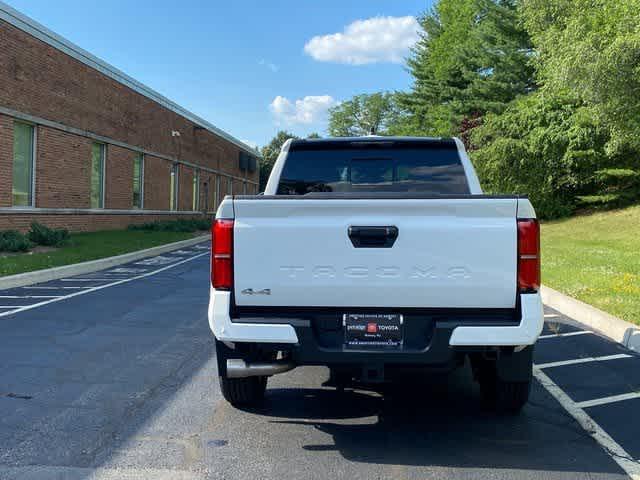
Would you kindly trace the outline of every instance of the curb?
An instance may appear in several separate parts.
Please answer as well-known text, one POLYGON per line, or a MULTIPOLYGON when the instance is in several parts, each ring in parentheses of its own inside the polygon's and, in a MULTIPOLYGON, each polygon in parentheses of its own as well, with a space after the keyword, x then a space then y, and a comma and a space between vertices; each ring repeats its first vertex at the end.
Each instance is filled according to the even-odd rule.
POLYGON ((18 274, 0 278, 0 290, 25 286, 37 283, 41 283, 62 278, 94 272, 133 261, 157 255, 197 244, 211 239, 209 235, 203 235, 194 238, 158 246, 146 249, 115 256, 68 265, 18 274))
POLYGON ((543 303, 563 314, 568 316, 581 323, 593 329, 632 350, 640 351, 640 327, 636 325, 602 311, 592 306, 561 293, 549 287, 541 286, 541 294, 543 303))

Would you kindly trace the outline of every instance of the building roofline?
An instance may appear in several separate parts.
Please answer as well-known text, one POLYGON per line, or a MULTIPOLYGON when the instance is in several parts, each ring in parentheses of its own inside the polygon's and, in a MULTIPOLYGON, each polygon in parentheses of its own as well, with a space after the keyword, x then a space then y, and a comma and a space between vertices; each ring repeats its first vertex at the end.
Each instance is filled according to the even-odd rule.
POLYGON ((214 134, 223 138, 234 144, 243 150, 259 158, 259 153, 248 145, 195 114, 182 107, 166 97, 92 54, 57 34, 38 22, 28 17, 0 0, 0 19, 44 42, 125 86, 146 97, 214 134))

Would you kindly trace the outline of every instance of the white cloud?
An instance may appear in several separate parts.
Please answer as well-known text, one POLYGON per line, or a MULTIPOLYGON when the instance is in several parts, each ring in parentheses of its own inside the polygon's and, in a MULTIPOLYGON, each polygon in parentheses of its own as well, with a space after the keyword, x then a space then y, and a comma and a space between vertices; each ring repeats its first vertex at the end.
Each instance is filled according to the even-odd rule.
POLYGON ((273 72, 274 73, 278 72, 279 71, 279 67, 275 64, 267 60, 263 59, 259 60, 258 64, 267 68, 273 72))
POLYGON ((292 101, 285 97, 281 96, 276 96, 269 106, 270 109, 277 123, 281 125, 312 124, 326 120, 328 109, 334 106, 338 103, 334 98, 328 95, 322 95, 318 96, 306 96, 303 98, 292 101))
POLYGON ((415 44, 419 37, 419 25, 415 17, 411 16, 401 17, 388 17, 376 17, 364 20, 358 20, 348 25, 343 32, 320 36, 316 36, 307 42, 304 48, 305 52, 318 61, 343 63, 355 65, 383 62, 401 63, 408 53, 410 48, 415 44))

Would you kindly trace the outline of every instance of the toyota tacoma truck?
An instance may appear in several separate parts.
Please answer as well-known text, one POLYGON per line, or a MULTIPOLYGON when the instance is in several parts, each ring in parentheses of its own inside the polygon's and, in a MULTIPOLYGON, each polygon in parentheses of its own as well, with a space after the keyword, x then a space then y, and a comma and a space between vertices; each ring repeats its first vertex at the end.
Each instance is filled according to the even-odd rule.
POLYGON ((527 197, 511 195, 485 195, 460 139, 388 137, 374 137, 290 140, 284 144, 262 195, 226 196, 218 210, 212 227, 211 284, 208 318, 216 342, 218 373, 224 398, 234 405, 253 405, 264 397, 268 377, 304 365, 328 366, 332 385, 363 385, 413 377, 424 372, 446 372, 469 362, 484 401, 498 410, 516 412, 527 402, 531 384, 533 347, 543 327, 543 308, 539 291, 540 281, 539 223, 527 197))

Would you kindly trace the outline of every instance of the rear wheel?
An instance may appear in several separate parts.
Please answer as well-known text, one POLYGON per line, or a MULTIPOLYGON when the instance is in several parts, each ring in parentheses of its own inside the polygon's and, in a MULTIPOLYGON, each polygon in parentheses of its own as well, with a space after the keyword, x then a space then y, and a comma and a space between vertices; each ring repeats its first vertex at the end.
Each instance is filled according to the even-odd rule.
POLYGON ((228 359, 239 358, 248 362, 259 361, 266 359, 265 355, 258 350, 254 344, 236 344, 234 349, 215 339, 218 368, 218 373, 220 386, 223 397, 231 404, 238 407, 249 407, 258 405, 264 400, 268 377, 264 376, 260 376, 241 378, 228 378, 226 365, 228 359))
POLYGON ((267 377, 228 378, 225 376, 219 376, 220 384, 223 397, 230 403, 235 406, 249 407, 260 404, 264 399, 267 383, 267 377))
POLYGON ((532 368, 531 351, 521 352, 503 356, 498 360, 490 360, 478 357, 472 359, 472 364, 474 375, 480 386, 483 406, 507 413, 518 413, 528 401, 531 388, 531 374, 532 368), (498 362, 513 362, 517 364, 518 371, 516 375, 502 364, 498 366, 498 362), (512 375, 505 375, 498 370, 502 369, 507 371, 512 375))
POLYGON ((528 401, 531 388, 531 381, 525 382, 512 382, 498 381, 496 387, 497 387, 496 398, 496 406, 498 410, 511 413, 518 413, 528 401))

